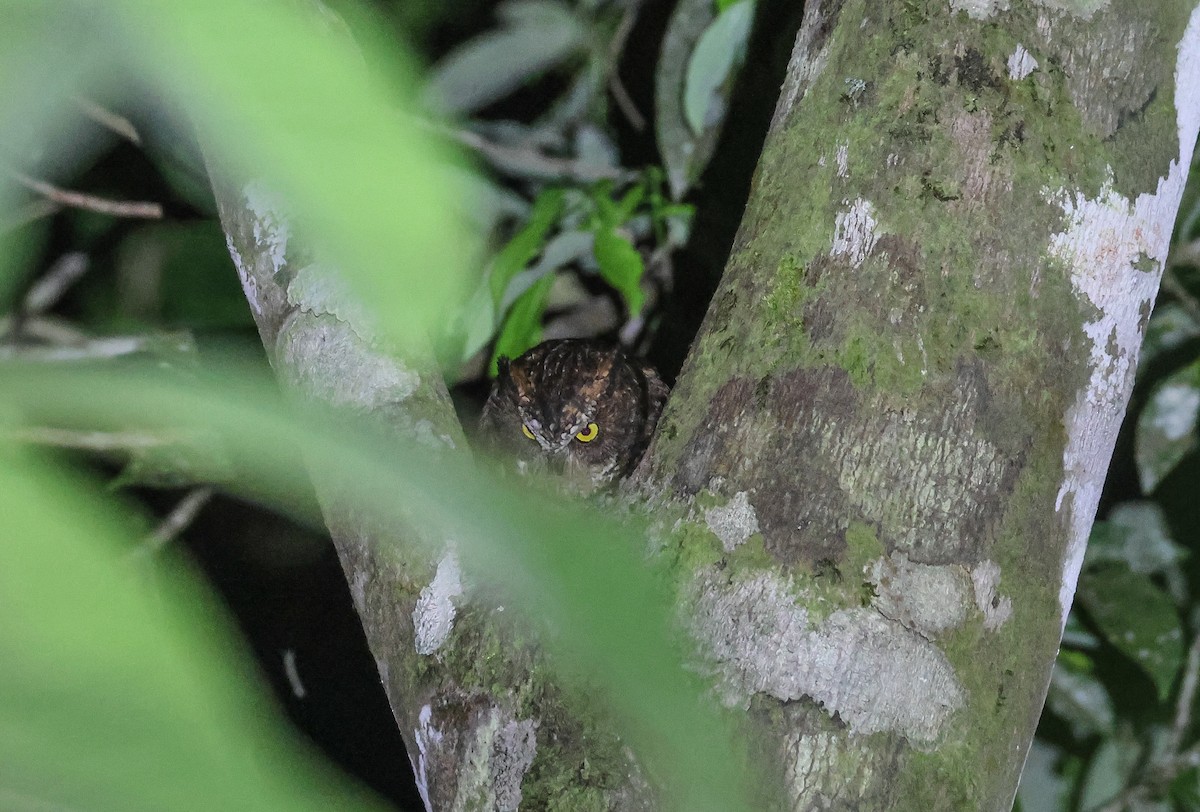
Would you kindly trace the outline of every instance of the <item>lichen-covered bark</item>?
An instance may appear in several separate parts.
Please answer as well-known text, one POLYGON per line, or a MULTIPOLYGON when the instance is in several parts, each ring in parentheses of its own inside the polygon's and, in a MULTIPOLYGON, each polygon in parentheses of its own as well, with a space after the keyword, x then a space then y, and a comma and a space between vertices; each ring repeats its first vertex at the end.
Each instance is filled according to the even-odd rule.
POLYGON ((679 563, 679 598, 728 701, 744 705, 789 809, 1008 810, 1041 706, 1109 456, 1130 390, 1140 338, 1154 298, 1200 119, 1200 15, 1191 2, 1040 3, 826 0, 810 3, 732 257, 640 473, 642 491, 677 507, 683 520, 659 542, 679 563))

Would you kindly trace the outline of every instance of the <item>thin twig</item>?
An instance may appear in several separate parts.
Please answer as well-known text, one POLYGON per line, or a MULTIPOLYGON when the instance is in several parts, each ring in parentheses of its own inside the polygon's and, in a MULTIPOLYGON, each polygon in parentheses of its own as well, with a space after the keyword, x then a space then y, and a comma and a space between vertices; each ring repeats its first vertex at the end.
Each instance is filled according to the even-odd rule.
MULTIPOLYGON (((56 345, 77 344, 87 339, 87 334, 67 320, 46 316, 23 319, 18 319, 12 316, 0 316, 0 336, 7 336, 14 332, 19 320, 20 326, 20 334, 22 338, 34 339, 56 345)), ((4 344, 0 338, 0 345, 4 344)))
POLYGON ((89 339, 81 344, 58 346, 34 346, 0 345, 0 360, 19 359, 39 363, 101 360, 122 357, 149 350, 162 345, 162 337, 147 335, 89 339))
POLYGON ((1180 751, 1185 737, 1193 721, 1193 713, 1197 689, 1200 684, 1200 631, 1194 637, 1186 658, 1181 685, 1169 741, 1169 751, 1173 753, 1180 751))
POLYGON ((107 129, 119 135, 137 146, 142 146, 142 140, 137 130, 129 120, 82 96, 75 96, 74 102, 86 116, 107 129))
POLYGON ((190 525, 198 514, 214 495, 213 487, 204 486, 191 489, 177 504, 156 528, 132 553, 136 556, 152 556, 160 551, 190 525))
POLYGON ((81 252, 69 252, 58 259, 38 280, 27 293, 23 301, 22 316, 35 316, 43 314, 55 305, 72 285, 85 274, 89 266, 89 257, 81 252))
POLYGON ((632 127, 638 132, 643 131, 647 121, 637 108, 619 76, 619 61, 627 40, 635 25, 641 2, 637 0, 629 5, 620 22, 609 47, 610 68, 608 78, 608 86, 615 100, 632 127))
POLYGON ((178 444, 178 438, 165 435, 131 431, 121 432, 88 431, 42 427, 31 427, 16 430, 7 436, 12 440, 21 443, 101 453, 126 452, 158 448, 178 444))
POLYGON ((160 203, 139 201, 117 201, 76 191, 62 189, 46 182, 15 171, 10 170, 9 175, 20 184, 49 200, 64 206, 83 209, 117 217, 141 219, 161 219, 163 215, 163 207, 160 203))

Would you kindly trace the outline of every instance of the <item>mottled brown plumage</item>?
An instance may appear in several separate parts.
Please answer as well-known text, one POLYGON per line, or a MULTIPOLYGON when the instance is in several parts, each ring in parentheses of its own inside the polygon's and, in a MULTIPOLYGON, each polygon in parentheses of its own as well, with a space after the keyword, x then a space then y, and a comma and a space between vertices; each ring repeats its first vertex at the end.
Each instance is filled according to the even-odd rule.
POLYGON ((607 485, 629 474, 637 463, 653 433, 669 390, 653 369, 625 356, 619 349, 594 341, 569 339, 544 342, 513 361, 501 358, 497 377, 480 420, 481 433, 492 449, 516 459, 520 470, 543 468, 567 476, 575 485, 589 490, 607 485))

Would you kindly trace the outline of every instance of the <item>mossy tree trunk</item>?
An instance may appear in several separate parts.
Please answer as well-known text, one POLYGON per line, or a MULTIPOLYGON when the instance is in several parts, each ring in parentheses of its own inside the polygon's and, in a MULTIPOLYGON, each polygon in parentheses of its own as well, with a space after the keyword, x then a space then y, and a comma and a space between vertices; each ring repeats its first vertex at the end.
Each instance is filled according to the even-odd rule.
MULTIPOLYGON (((1008 810, 1038 717, 1107 464, 1131 386, 1140 338, 1154 298, 1200 120, 1200 15, 1188 1, 1011 3, 1006 0, 823 0, 809 5, 733 255, 636 482, 638 494, 661 515, 662 549, 675 563, 680 605, 722 698, 740 708, 781 808, 804 810, 1008 810)), ((564 697, 511 623, 466 598, 452 550, 437 560, 401 561, 381 552, 395 529, 372 527, 339 506, 339 484, 318 482, 323 504, 386 688, 430 809, 653 809, 653 795, 617 739, 564 697)), ((282 217, 253 185, 217 183, 217 194, 231 249, 273 363, 282 376, 313 397, 449 445, 462 445, 444 389, 427 364, 395 362, 341 314, 304 297, 282 217)))
POLYGON ((685 502, 690 520, 675 539, 686 570, 681 598, 726 693, 747 707, 767 759, 797 810, 1008 810, 1039 714, 1106 470, 1129 394, 1140 341, 1154 299, 1200 120, 1200 14, 1191 2, 1045 3, 825 0, 809 6, 732 256, 640 475, 646 493, 685 502))

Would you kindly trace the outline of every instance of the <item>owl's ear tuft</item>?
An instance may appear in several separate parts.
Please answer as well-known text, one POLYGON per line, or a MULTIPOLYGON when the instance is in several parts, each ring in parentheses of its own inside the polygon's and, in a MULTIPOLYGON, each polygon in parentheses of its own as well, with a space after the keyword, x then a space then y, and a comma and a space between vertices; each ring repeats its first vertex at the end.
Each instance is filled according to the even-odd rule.
POLYGON ((501 355, 497 359, 497 380, 509 377, 510 373, 510 359, 506 356, 501 355))

